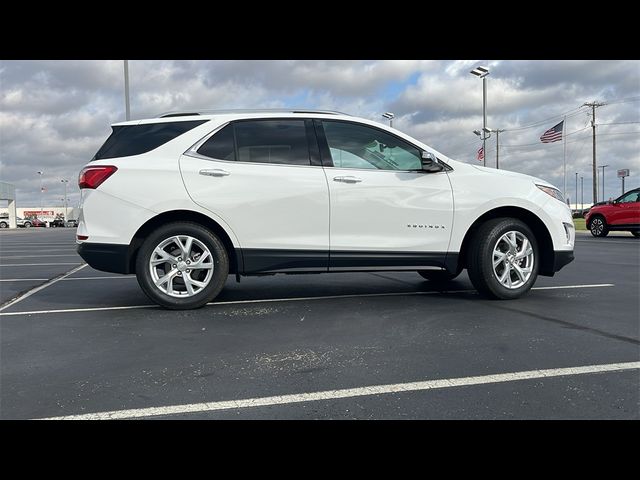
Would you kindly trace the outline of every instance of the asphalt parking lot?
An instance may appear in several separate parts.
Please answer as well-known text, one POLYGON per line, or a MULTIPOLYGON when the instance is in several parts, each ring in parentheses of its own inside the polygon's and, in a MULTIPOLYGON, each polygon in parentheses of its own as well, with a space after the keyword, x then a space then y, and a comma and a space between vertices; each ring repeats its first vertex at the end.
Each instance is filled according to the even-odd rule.
POLYGON ((151 305, 132 276, 112 275, 90 269, 75 252, 75 228, 1 231, 0 238, 0 419, 70 418, 247 419, 640 419, 640 241, 626 234, 597 239, 585 234, 577 235, 576 260, 552 278, 540 277, 533 291, 522 299, 507 302, 483 300, 475 293, 465 273, 440 292, 415 273, 351 273, 243 278, 239 285, 232 276, 216 302, 197 311, 168 311, 151 305), (22 293, 21 301, 8 303, 22 293))

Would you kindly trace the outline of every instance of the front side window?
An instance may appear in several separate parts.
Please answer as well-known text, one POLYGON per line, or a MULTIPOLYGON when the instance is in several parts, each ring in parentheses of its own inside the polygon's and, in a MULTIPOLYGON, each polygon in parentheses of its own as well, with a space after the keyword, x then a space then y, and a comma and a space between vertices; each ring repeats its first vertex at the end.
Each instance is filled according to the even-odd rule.
POLYGON ((633 192, 630 192, 627 194, 621 197, 618 201, 620 203, 628 203, 639 202, 640 192, 636 191, 633 192))
POLYGON ((323 127, 331 155, 334 167, 345 168, 391 170, 409 171, 422 169, 421 156, 419 149, 404 141, 382 130, 362 125, 347 122, 323 121, 323 127))

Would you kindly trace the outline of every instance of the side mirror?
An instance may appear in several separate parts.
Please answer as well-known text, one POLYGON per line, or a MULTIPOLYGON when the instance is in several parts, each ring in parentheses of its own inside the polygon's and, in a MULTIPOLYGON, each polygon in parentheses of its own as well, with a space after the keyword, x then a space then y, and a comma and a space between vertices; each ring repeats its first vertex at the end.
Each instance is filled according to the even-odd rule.
POLYGON ((444 167, 439 163, 434 155, 430 152, 423 151, 421 155, 422 171, 433 173, 443 171, 444 167))

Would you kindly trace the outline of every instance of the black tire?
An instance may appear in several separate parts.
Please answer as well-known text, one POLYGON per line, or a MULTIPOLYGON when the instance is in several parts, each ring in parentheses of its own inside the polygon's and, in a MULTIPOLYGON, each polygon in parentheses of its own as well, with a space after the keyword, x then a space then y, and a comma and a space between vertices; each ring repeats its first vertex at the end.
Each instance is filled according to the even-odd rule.
POLYGON ((537 241, 531 229, 520 220, 512 218, 497 218, 488 221, 481 225, 476 232, 468 249, 468 261, 467 269, 471 282, 481 295, 493 299, 513 299, 518 298, 529 291, 537 279, 540 256, 537 241), (530 276, 520 287, 510 289, 500 283, 493 268, 493 250, 500 238, 509 231, 519 232, 527 238, 530 243, 533 253, 533 263, 530 276))
POLYGON ((632 235, 637 238, 640 238, 640 231, 631 231, 632 235))
POLYGON ((416 272, 425 279, 432 282, 437 283, 445 283, 451 281, 457 277, 461 273, 451 273, 445 270, 422 270, 416 272))
POLYGON ((201 307, 215 298, 223 288, 229 273, 229 256, 221 240, 209 230, 199 224, 191 222, 176 222, 164 225, 151 233, 144 241, 137 254, 135 267, 137 280, 144 293, 154 302, 168 309, 193 309, 201 307), (175 235, 188 235, 202 242, 210 251, 213 258, 214 267, 212 276, 207 286, 192 296, 185 298, 179 298, 173 297, 161 291, 153 281, 149 267, 151 256, 155 248, 164 240, 175 235))
POLYGON ((590 221, 589 225, 589 229, 591 233, 594 237, 605 237, 608 235, 609 231, 604 217, 600 215, 595 215, 590 221))
POLYGON ((24 228, 31 228, 32 226, 33 225, 29 222, 25 222, 24 224, 24 228))
POLYGON ((1 222, 0 223, 0 228, 8 228, 8 223, 7 223, 3 221, 1 222))

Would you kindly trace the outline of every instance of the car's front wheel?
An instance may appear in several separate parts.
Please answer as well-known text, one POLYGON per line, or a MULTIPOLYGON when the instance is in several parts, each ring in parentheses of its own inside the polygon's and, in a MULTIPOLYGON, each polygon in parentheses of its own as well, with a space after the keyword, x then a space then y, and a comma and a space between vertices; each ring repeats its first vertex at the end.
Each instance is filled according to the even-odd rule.
POLYGON ((596 215, 591 221, 589 227, 591 234, 595 237, 605 237, 609 232, 604 217, 600 216, 601 215, 596 215))
POLYGON ((3 221, 1 221, 0 224, 0 228, 8 228, 8 223, 3 221))
POLYGON ((515 299, 529 291, 535 282, 538 274, 539 252, 536 238, 528 226, 520 220, 512 218, 496 218, 488 221, 480 226, 473 238, 468 253, 468 273, 472 283, 477 290, 486 297, 501 299, 515 299))
POLYGON ((210 231, 199 224, 188 222, 177 222, 162 226, 146 238, 138 253, 136 260, 136 275, 141 288, 151 300, 169 309, 188 309, 199 308, 215 298, 224 286, 229 272, 229 258, 223 243, 210 231))
POLYGON ((29 222, 25 222, 24 224, 24 228, 29 228, 33 225, 29 222))

